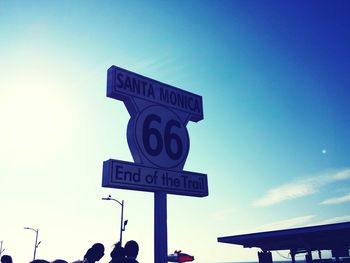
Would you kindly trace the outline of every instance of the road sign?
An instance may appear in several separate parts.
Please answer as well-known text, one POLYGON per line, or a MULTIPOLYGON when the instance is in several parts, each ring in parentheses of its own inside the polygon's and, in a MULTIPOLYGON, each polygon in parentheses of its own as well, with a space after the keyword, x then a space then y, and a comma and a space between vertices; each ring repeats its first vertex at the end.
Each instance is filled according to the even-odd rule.
POLYGON ((181 120, 175 112, 162 106, 154 105, 145 108, 138 115, 132 128, 134 129, 132 132, 134 136, 133 141, 135 142, 139 152, 146 158, 148 162, 159 168, 167 168, 169 169, 181 166, 182 167, 187 157, 189 149, 189 138, 187 130, 181 120))
POLYGON ((196 122, 203 119, 203 113, 202 100, 201 96, 185 91, 169 85, 115 66, 111 66, 108 70, 107 83, 107 96, 116 99, 124 101, 129 111, 137 110, 137 106, 131 100, 141 100, 150 102, 150 104, 157 104, 162 105, 167 108, 172 108, 189 114, 189 119, 196 122))
POLYGON ((203 118, 202 97, 197 95, 140 75, 115 66, 108 69, 107 84, 107 96, 124 102, 131 116, 128 126, 127 134, 128 142, 133 158, 136 163, 141 163, 150 166, 181 171, 185 163, 189 150, 189 138, 186 126, 189 120, 197 122, 203 118))
POLYGON ((155 168, 123 161, 110 159, 104 162, 103 167, 103 182, 102 186, 105 187, 154 192, 155 191, 160 191, 172 194, 185 195, 190 196, 203 197, 208 195, 207 178, 205 174, 183 171, 171 171, 171 170, 155 168))
POLYGON ((154 239, 155 255, 155 263, 167 263, 167 209, 166 194, 172 194, 201 197, 208 196, 208 188, 207 175, 183 170, 184 165, 189 152, 190 142, 186 126, 189 121, 197 122, 203 119, 202 97, 197 95, 140 75, 112 65, 108 70, 107 77, 107 96, 119 100, 123 101, 130 115, 127 131, 127 140, 135 163, 111 159, 104 162, 102 186, 105 187, 154 192, 154 219, 155 235, 154 239))

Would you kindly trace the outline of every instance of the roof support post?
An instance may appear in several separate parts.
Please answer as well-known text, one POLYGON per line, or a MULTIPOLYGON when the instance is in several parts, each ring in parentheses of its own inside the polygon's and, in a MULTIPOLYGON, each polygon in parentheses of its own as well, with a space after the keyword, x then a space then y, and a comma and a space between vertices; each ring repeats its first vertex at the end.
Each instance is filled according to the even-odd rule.
POLYGON ((265 250, 261 252, 258 252, 259 263, 273 263, 272 256, 271 252, 269 251, 265 251, 265 250))
POLYGON ((290 250, 290 254, 292 259, 292 263, 295 263, 295 256, 296 254, 294 250, 290 250))
POLYGON ((310 250, 308 250, 306 256, 305 254, 305 259, 306 263, 312 263, 313 259, 312 261, 312 251, 310 250))

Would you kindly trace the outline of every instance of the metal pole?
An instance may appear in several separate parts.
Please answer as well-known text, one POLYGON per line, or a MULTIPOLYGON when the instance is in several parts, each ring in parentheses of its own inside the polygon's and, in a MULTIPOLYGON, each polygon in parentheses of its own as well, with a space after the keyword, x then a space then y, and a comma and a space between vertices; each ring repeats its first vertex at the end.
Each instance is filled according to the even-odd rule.
POLYGON ((38 244, 38 235, 39 229, 35 229, 28 227, 24 227, 24 229, 28 229, 34 231, 36 234, 35 242, 34 251, 33 260, 35 260, 36 256, 36 251, 38 247, 41 242, 41 240, 38 244))
POLYGON ((122 200, 121 205, 121 215, 120 230, 120 246, 122 246, 122 240, 123 224, 123 220, 124 200, 122 200))
POLYGON ((167 263, 167 197, 165 192, 155 192, 154 195, 154 263, 167 263))
POLYGON ((297 262, 295 260, 295 254, 297 254, 293 251, 291 251, 290 254, 292 259, 292 263, 293 263, 297 262))
POLYGON ((35 260, 36 256, 36 252, 38 245, 37 241, 38 243, 38 235, 39 229, 37 229, 33 231, 37 232, 36 233, 35 245, 34 249, 34 253, 33 260, 35 260))
POLYGON ((3 240, 1 240, 0 243, 1 243, 0 248, 0 258, 5 249, 1 249, 3 248, 3 240))
POLYGON ((120 231, 120 236, 119 238, 120 244, 122 247, 122 233, 125 229, 123 227, 123 222, 124 206, 124 200, 121 201, 121 202, 116 199, 112 198, 110 194, 107 198, 102 198, 102 200, 112 200, 116 202, 120 205, 121 205, 121 214, 120 231))

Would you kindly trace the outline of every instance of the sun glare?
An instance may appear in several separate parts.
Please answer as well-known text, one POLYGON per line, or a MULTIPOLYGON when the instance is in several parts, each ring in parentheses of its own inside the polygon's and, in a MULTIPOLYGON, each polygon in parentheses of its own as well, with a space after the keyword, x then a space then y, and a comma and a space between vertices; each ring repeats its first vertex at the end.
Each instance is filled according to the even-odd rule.
POLYGON ((70 110, 67 106, 67 101, 64 95, 49 77, 41 77, 48 75, 41 72, 39 77, 37 72, 27 73, 25 76, 21 75, 19 79, 12 79, 6 82, 7 86, 5 85, 0 92, 0 119, 1 123, 0 136, 0 143, 1 147, 0 152, 1 159, 9 161, 34 162, 52 157, 60 151, 64 145, 67 137, 67 132, 72 123, 70 110))

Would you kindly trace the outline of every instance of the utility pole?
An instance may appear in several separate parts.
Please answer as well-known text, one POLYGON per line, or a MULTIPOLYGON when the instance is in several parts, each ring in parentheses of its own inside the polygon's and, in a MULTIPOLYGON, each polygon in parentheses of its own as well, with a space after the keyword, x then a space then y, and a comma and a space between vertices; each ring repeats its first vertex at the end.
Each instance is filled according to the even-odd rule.
POLYGON ((124 207, 124 200, 121 201, 121 202, 111 197, 111 195, 110 195, 106 198, 102 198, 102 200, 112 200, 118 203, 121 207, 121 211, 120 228, 120 235, 119 240, 121 247, 122 245, 122 232, 126 231, 125 230, 125 226, 127 225, 128 221, 128 220, 123 221, 124 207))
POLYGON ((36 234, 34 249, 34 250, 33 260, 35 260, 36 256, 36 252, 39 245, 40 245, 41 241, 38 242, 38 235, 39 229, 35 229, 28 227, 24 227, 24 229, 28 229, 34 231, 36 234))
POLYGON ((3 240, 1 240, 0 243, 0 258, 5 249, 3 249, 3 240))

